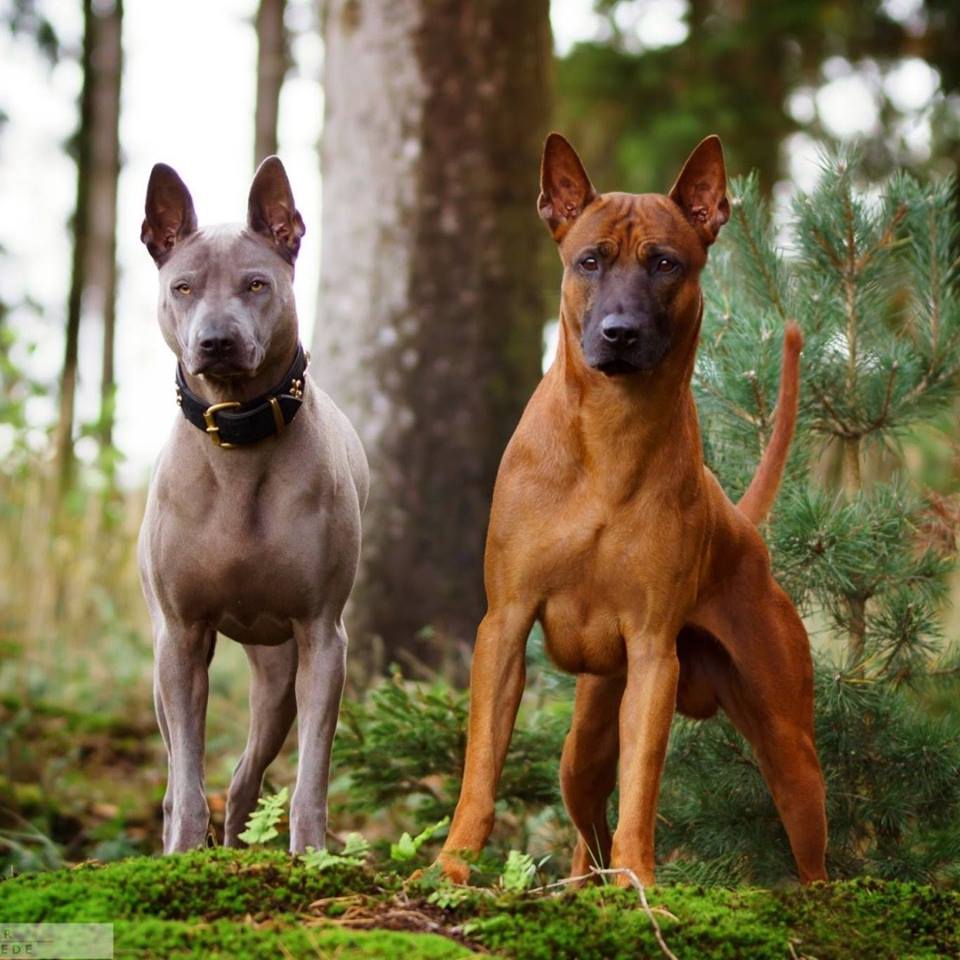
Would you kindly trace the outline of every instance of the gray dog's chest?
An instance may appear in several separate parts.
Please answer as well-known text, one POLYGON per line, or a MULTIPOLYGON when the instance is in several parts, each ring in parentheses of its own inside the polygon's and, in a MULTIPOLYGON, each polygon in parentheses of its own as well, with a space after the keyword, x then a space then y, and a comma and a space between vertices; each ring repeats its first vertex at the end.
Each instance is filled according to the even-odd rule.
POLYGON ((266 441, 256 464, 241 450, 214 450, 215 460, 183 456, 182 443, 206 440, 189 425, 179 424, 181 435, 172 439, 178 455, 161 459, 148 506, 141 556, 160 605, 179 620, 207 622, 241 643, 278 644, 292 636, 291 620, 308 620, 319 613, 342 561, 355 555, 359 545, 359 500, 353 476, 332 432, 305 429, 318 410, 306 409, 296 421, 290 437, 266 441))
MULTIPOLYGON (((317 579, 323 574, 327 540, 326 522, 317 497, 291 496, 283 485, 269 482, 248 490, 232 490, 229 495, 201 497, 195 504, 158 497, 158 524, 154 549, 158 568, 165 571, 160 593, 174 599, 184 618, 217 622, 222 616, 250 628, 258 617, 288 622, 290 618, 305 615, 304 597, 316 595, 317 579)), ((184 483, 182 491, 191 491, 192 484, 184 483)))

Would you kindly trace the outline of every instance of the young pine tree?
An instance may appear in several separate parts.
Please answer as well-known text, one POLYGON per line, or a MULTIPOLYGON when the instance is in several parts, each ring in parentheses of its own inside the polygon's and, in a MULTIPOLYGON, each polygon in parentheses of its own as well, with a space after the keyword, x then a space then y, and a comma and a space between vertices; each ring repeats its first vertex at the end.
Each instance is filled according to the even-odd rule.
MULTIPOLYGON (((952 426, 960 369, 960 302, 955 185, 952 179, 928 186, 899 174, 874 193, 858 189, 855 157, 841 154, 826 160, 817 189, 796 199, 786 234, 778 237, 754 177, 733 184, 731 217, 705 279, 706 306, 696 381, 706 460, 734 500, 746 487, 773 424, 782 330, 788 320, 797 320, 804 332, 800 420, 784 484, 767 534, 778 578, 806 617, 817 659, 817 736, 828 788, 831 872, 843 876, 865 870, 892 876, 960 881, 960 729, 955 721, 929 718, 916 691, 939 681, 949 652, 939 619, 954 556, 927 535, 930 517, 929 494, 906 467, 912 446, 938 424, 952 426)), ((680 856, 670 869, 676 876, 770 881, 791 873, 787 844, 748 748, 727 723, 696 725, 680 720, 675 729, 663 793, 660 852, 680 856)))

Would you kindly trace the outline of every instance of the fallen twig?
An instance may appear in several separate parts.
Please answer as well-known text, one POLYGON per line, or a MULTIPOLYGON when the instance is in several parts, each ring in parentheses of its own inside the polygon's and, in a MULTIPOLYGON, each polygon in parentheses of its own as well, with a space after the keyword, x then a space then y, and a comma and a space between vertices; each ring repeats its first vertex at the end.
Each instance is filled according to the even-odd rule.
POLYGON ((643 908, 649 919, 659 946, 663 954, 670 960, 680 960, 677 956, 671 951, 664 938, 658 922, 647 900, 644 886, 634 871, 628 868, 608 868, 602 869, 595 867, 591 867, 591 873, 598 875, 624 876, 637 891, 643 908))
POLYGON ((592 872, 585 874, 566 878, 556 881, 528 890, 527 892, 531 894, 539 893, 564 886, 588 880, 593 878, 594 874, 592 872))

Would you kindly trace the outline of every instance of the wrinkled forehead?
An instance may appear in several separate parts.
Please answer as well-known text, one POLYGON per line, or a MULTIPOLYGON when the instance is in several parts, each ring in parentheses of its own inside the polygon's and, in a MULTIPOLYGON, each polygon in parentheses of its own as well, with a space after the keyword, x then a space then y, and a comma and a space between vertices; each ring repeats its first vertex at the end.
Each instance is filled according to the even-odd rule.
POLYGON ((692 265, 704 260, 703 248, 695 231, 685 218, 678 205, 663 194, 605 193, 593 202, 574 223, 560 246, 565 258, 576 256, 582 249, 605 240, 615 242, 622 252, 635 250, 642 242, 663 245, 685 252, 692 265))
POLYGON ((291 269, 284 259, 242 224, 231 223, 204 227, 188 237, 177 245, 172 255, 162 268, 164 272, 230 271, 234 273, 252 270, 275 273, 285 271, 289 273, 291 269))

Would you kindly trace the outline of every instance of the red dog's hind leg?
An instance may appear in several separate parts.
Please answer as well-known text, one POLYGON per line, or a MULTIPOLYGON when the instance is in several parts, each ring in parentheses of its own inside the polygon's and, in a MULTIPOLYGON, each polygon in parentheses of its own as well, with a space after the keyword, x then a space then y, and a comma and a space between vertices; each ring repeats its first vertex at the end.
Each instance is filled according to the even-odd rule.
POLYGON ((570 876, 581 876, 589 873, 591 866, 606 867, 610 859, 611 837, 607 816, 607 803, 616 783, 619 742, 618 715, 625 682, 625 676, 601 676, 582 674, 577 679, 574 709, 570 731, 565 741, 560 766, 561 789, 567 810, 579 834, 571 865, 570 876))
POLYGON ((713 658, 711 670, 721 707, 751 744, 786 831, 802 883, 826 879, 825 856, 827 837, 824 783, 814 743, 813 714, 813 670, 806 630, 789 600, 767 571, 747 563, 734 577, 735 582, 712 599, 694 618, 698 625, 707 629, 727 652, 729 658, 713 658))

